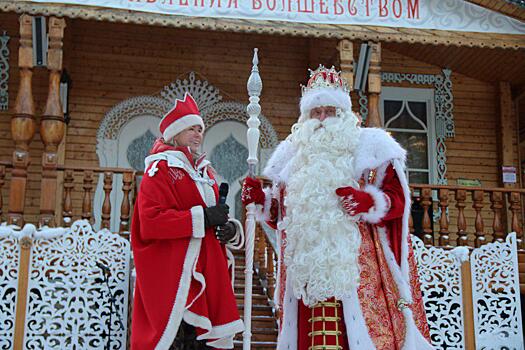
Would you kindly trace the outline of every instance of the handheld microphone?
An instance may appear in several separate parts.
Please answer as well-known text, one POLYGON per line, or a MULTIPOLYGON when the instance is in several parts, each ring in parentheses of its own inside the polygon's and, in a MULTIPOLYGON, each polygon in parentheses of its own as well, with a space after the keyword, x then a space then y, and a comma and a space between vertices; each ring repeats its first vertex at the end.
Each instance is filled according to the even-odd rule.
POLYGON ((228 194, 229 190, 229 184, 224 182, 220 184, 219 190, 219 194, 218 203, 221 204, 225 204, 226 202, 226 198, 228 194))

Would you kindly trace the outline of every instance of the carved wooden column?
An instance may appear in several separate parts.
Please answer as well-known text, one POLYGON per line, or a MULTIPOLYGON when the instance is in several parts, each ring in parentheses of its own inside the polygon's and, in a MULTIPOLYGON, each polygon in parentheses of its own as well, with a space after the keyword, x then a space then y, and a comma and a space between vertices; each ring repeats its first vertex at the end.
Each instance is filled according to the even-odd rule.
POLYGON ((382 127, 381 118, 379 113, 380 105, 379 107, 381 88, 381 43, 371 43, 371 55, 368 78, 369 104, 369 113, 366 122, 366 127, 382 127))
POLYGON ((343 78, 347 81, 349 89, 352 89, 353 85, 354 78, 353 65, 354 58, 353 57, 353 43, 347 39, 339 40, 338 46, 340 66, 343 78))
POLYGON ((457 246, 468 246, 468 235, 466 230, 467 228, 466 219, 464 213, 464 209, 466 206, 466 202, 465 204, 467 194, 465 189, 458 189, 455 194, 456 204, 456 208, 458 209, 457 226, 457 246))
POLYGON ((19 61, 20 83, 15 105, 14 110, 14 114, 11 120, 11 131, 13 140, 15 144, 15 149, 13 153, 13 168, 10 188, 8 214, 8 223, 23 226, 24 222, 23 216, 25 203, 25 197, 27 181, 27 169, 30 162, 29 153, 29 145, 35 133, 35 123, 34 118, 35 110, 32 89, 32 73, 33 63, 32 40, 32 17, 27 15, 22 15, 20 18, 20 34, 19 61))
POLYGON ((65 126, 60 98, 60 79, 62 67, 62 41, 64 34, 65 20, 53 17, 49 18, 49 43, 48 56, 49 84, 48 95, 45 109, 41 119, 40 132, 42 140, 44 144, 44 151, 42 157, 42 172, 40 206, 40 225, 54 226, 55 222, 54 218, 56 205, 57 179, 57 149, 64 135, 65 126))
POLYGON ((447 213, 449 196, 449 189, 440 189, 438 197, 439 197, 439 206, 441 210, 441 214, 439 222, 440 226, 439 233, 439 246, 444 247, 450 247, 449 224, 447 213))

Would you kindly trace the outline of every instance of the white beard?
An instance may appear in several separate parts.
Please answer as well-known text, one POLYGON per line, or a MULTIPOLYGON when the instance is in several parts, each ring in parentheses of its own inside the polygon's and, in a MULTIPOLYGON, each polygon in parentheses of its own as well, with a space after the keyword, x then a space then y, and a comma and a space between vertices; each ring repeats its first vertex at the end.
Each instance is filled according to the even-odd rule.
POLYGON ((287 235, 284 258, 294 295, 309 306, 332 297, 339 299, 350 296, 350 292, 358 286, 359 282, 358 256, 361 239, 358 225, 342 208, 335 190, 342 186, 358 187, 354 170, 354 153, 359 139, 360 129, 356 128, 357 119, 353 113, 338 111, 338 117, 329 118, 322 122, 314 118, 295 125, 290 139, 297 148, 297 153, 294 158, 290 177, 287 186, 287 193, 285 201, 286 216, 283 222, 287 235))

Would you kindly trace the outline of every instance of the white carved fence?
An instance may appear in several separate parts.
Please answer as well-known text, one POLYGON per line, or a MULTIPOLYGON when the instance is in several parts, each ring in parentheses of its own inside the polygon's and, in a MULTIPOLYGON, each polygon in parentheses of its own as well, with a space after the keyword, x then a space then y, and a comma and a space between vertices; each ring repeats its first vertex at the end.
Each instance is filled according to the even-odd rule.
POLYGON ((130 245, 127 240, 106 230, 94 232, 87 221, 76 221, 69 229, 47 229, 36 231, 32 225, 27 225, 20 231, 7 226, 0 226, 0 349, 10 349, 15 347, 15 323, 20 322, 16 317, 20 317, 20 310, 15 310, 17 289, 19 276, 23 275, 19 256, 24 244, 31 244, 28 268, 27 303, 23 327, 23 349, 106 349, 109 338, 111 339, 110 349, 126 349, 127 333, 130 257, 130 245), (109 268, 106 273, 97 264, 109 268), (104 275, 108 275, 107 284, 103 283, 104 275), (110 306, 109 298, 114 297, 114 303, 110 306))
POLYGON ((425 306, 430 329, 432 343, 438 348, 447 349, 467 349, 467 340, 470 334, 474 340, 476 349, 509 349, 523 350, 523 326, 521 316, 518 263, 515 233, 510 233, 504 242, 490 243, 474 250, 469 254, 468 248, 460 247, 449 250, 433 247, 426 248, 420 239, 413 237, 413 243, 425 306), (466 327, 469 309, 473 309, 473 327, 466 327), (470 270, 465 271, 461 266, 470 261, 470 270), (472 286, 472 295, 463 294, 469 291, 472 286))

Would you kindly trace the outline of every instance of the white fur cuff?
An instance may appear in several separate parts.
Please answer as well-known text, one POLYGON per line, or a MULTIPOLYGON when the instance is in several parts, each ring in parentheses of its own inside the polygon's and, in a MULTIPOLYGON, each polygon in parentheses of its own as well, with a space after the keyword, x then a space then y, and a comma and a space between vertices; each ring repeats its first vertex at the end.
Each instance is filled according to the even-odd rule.
POLYGON ((361 214, 363 219, 368 222, 374 224, 380 222, 382 218, 386 215, 389 210, 391 205, 390 200, 381 190, 372 185, 367 185, 364 189, 365 192, 369 193, 372 197, 374 201, 374 206, 366 213, 361 214))
POLYGON ((192 217, 192 236, 196 238, 203 238, 205 235, 204 215, 204 211, 202 206, 195 206, 190 209, 192 217))

